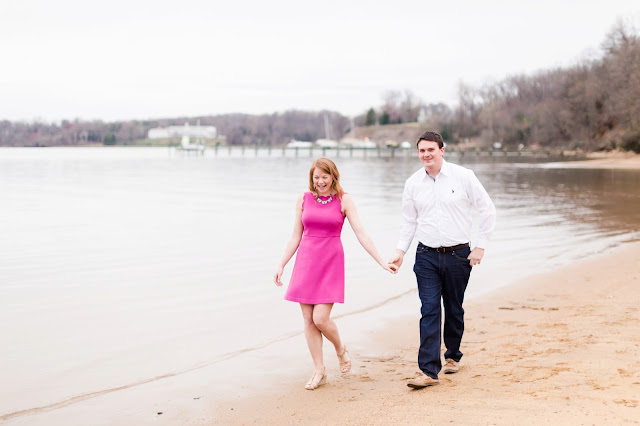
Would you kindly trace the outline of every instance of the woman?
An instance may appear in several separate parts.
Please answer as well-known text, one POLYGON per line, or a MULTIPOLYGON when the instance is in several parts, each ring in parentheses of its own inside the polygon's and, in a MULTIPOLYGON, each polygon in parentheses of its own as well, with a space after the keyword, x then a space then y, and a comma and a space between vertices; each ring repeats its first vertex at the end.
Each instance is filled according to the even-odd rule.
POLYGON ((308 391, 326 383, 327 376, 322 353, 323 335, 334 345, 339 361, 341 373, 348 373, 351 368, 351 361, 347 348, 342 342, 335 322, 329 317, 334 303, 344 303, 344 255, 340 236, 345 217, 347 218, 359 242, 370 255, 387 271, 395 273, 397 268, 383 260, 376 249, 371 239, 362 226, 353 201, 349 195, 344 193, 339 181, 339 173, 335 164, 330 159, 322 157, 314 161, 309 172, 309 192, 300 195, 297 201, 294 228, 274 277, 275 284, 279 286, 283 284, 281 280, 284 268, 297 250, 295 265, 285 297, 286 300, 300 303, 304 322, 305 336, 315 367, 315 372, 305 386, 308 391))

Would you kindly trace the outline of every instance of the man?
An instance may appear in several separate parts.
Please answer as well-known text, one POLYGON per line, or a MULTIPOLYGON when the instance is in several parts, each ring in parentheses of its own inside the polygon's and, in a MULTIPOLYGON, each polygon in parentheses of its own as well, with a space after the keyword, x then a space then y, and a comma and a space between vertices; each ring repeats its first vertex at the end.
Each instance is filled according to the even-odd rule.
POLYGON ((417 153, 424 166, 406 181, 402 201, 402 224, 396 252, 389 263, 401 266, 404 255, 415 236, 419 240, 414 268, 421 302, 419 365, 424 375, 408 381, 407 386, 414 388, 421 388, 438 384, 438 372, 457 373, 462 355, 460 348, 464 327, 463 299, 472 268, 481 263, 487 243, 495 225, 496 210, 488 194, 471 170, 445 161, 443 157, 445 151, 444 142, 440 134, 428 131, 422 134, 417 141, 417 153), (442 369, 440 347, 442 338, 441 322, 441 297, 444 307, 445 318, 444 323, 445 365, 442 369), (478 237, 472 251, 470 246, 472 223, 472 214, 475 209, 478 217, 478 237))

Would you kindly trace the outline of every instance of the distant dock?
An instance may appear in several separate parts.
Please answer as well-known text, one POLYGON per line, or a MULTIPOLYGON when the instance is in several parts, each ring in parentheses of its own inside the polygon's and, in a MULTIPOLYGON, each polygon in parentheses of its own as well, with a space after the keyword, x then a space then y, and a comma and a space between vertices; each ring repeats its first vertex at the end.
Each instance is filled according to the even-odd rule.
MULTIPOLYGON (((415 149, 381 147, 373 148, 347 147, 275 147, 253 146, 217 146, 206 148, 206 155, 211 156, 229 158, 240 158, 244 157, 265 158, 271 157, 288 158, 315 158, 321 156, 325 156, 333 158, 407 158, 416 156, 415 149)), ((512 151, 499 149, 463 149, 449 146, 446 151, 446 155, 459 158, 491 160, 508 159, 508 161, 520 161, 524 162, 541 161, 562 161, 578 160, 586 158, 586 154, 574 151, 546 150, 539 149, 535 150, 516 150, 512 151)))

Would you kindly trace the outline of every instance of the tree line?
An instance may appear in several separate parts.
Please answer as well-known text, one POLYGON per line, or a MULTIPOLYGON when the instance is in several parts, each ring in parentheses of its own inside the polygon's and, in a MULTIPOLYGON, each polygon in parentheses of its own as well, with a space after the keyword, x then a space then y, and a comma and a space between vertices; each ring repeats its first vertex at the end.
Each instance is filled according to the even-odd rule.
POLYGON ((307 141, 312 141, 329 136, 334 139, 341 139, 350 129, 351 123, 349 118, 337 112, 331 111, 312 112, 291 110, 286 112, 260 115, 238 114, 228 114, 212 116, 170 118, 166 119, 107 122, 100 121, 64 120, 60 123, 0 121, 0 146, 59 146, 131 144, 147 138, 148 130, 157 127, 180 126, 187 122, 192 126, 198 122, 202 125, 210 125, 215 126, 219 135, 224 135, 225 143, 233 145, 252 145, 277 146, 288 142, 292 139, 307 141), (325 116, 328 122, 330 135, 326 135, 325 116))
POLYGON ((421 121, 425 128, 438 130, 447 142, 475 141, 479 146, 500 142, 507 148, 537 145, 543 147, 590 150, 619 148, 640 152, 640 37, 637 29, 630 24, 619 21, 602 42, 602 58, 583 61, 570 67, 547 70, 530 75, 515 75, 479 88, 461 84, 458 93, 458 103, 453 109, 442 103, 427 104, 409 91, 390 91, 383 94, 381 106, 370 108, 352 119, 334 111, 313 112, 293 110, 280 113, 258 115, 240 114, 110 122, 99 121, 65 120, 59 123, 0 121, 0 146, 36 146, 104 144, 129 144, 146 138, 149 128, 189 124, 214 125, 229 145, 279 146, 292 140, 314 141, 320 138, 340 139, 352 130, 352 126, 367 126, 405 123, 421 121), (324 123, 329 123, 329 135, 324 123))
POLYGON ((368 126, 400 123, 419 120, 419 111, 425 112, 425 127, 439 131, 447 142, 475 141, 477 145, 489 146, 498 141, 506 148, 513 148, 534 146, 584 150, 621 149, 640 152, 640 34, 631 22, 618 21, 602 43, 602 58, 583 61, 570 67, 547 70, 531 75, 516 75, 477 88, 461 83, 458 92, 458 103, 454 110, 443 104, 424 104, 410 93, 390 92, 385 95, 383 105, 369 110, 355 119, 358 124, 368 126))
POLYGON ((495 83, 478 88, 461 85, 459 92, 459 103, 452 116, 441 120, 439 124, 449 132, 454 141, 475 138, 484 143, 501 142, 508 147, 536 144, 540 146, 590 150, 618 148, 640 152, 640 39, 638 30, 630 24, 619 21, 602 42, 603 57, 593 60, 586 60, 571 67, 548 70, 531 75, 516 75, 495 83))

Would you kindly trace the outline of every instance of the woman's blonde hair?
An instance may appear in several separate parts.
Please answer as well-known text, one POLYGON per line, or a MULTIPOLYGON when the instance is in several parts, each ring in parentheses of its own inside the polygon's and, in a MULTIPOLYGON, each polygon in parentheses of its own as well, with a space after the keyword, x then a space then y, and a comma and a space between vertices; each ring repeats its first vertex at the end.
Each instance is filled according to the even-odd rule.
POLYGON ((332 177, 331 193, 336 193, 339 199, 342 200, 343 190, 339 181, 340 175, 336 165, 331 159, 324 157, 320 157, 315 160, 312 164, 309 173, 309 190, 317 196, 316 190, 314 186, 313 178, 314 170, 318 168, 332 177))

